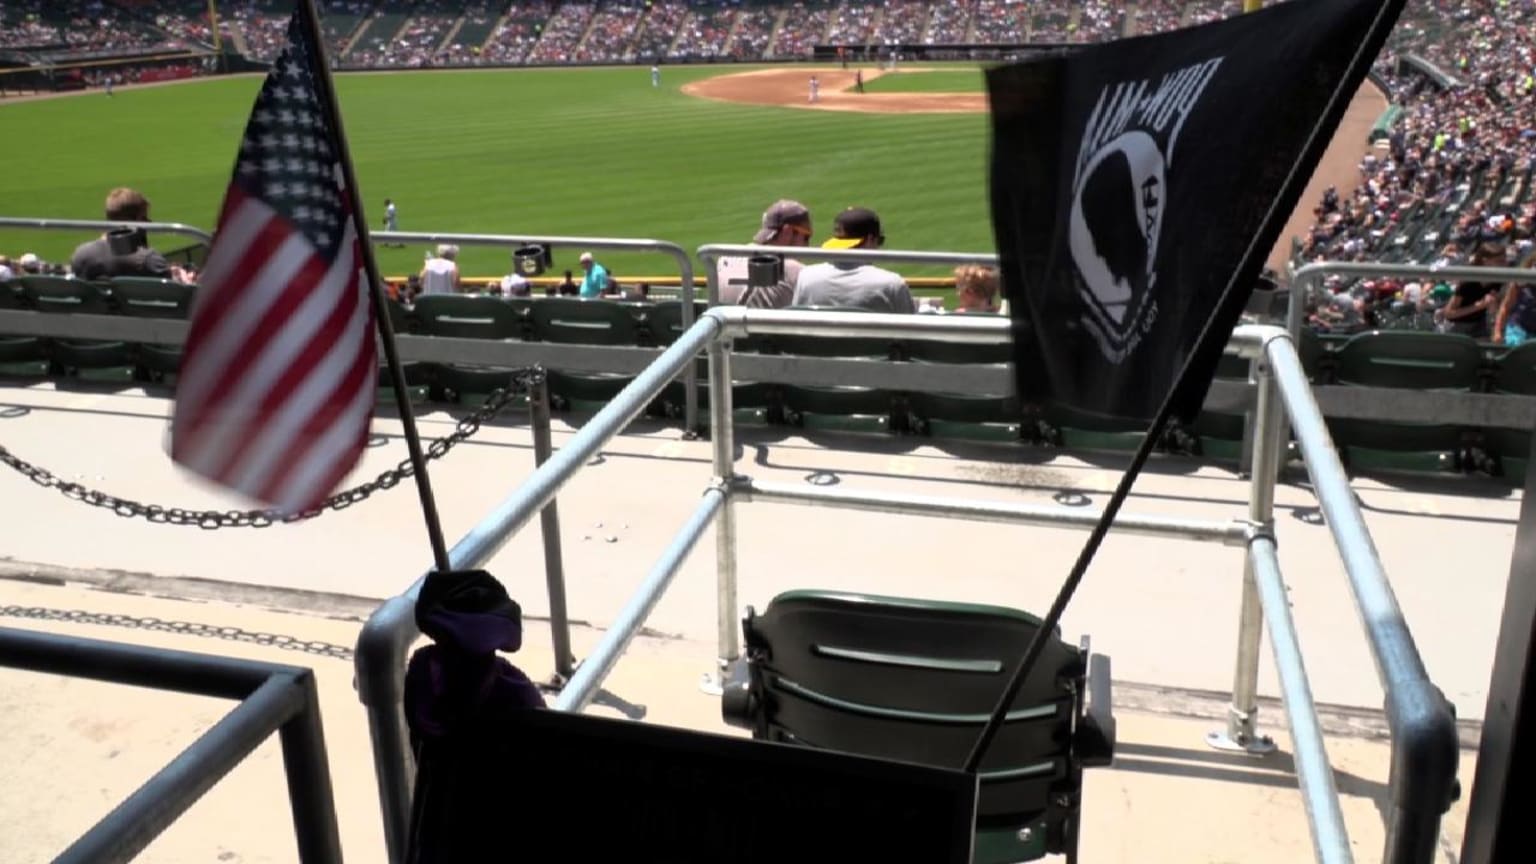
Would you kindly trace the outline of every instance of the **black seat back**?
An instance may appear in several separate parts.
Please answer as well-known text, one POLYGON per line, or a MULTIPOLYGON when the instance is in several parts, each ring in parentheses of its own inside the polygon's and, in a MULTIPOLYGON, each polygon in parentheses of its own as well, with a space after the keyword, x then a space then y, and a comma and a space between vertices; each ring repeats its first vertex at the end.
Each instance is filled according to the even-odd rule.
POLYGON ((498 715, 443 739, 426 739, 419 750, 408 864, 501 864, 512 861, 624 862, 631 864, 844 864, 854 861, 919 861, 929 864, 970 864, 976 795, 976 778, 961 772, 773 744, 656 725, 543 710, 524 709, 498 715), (563 849, 557 857, 528 854, 557 838, 563 849))
MULTIPOLYGON (((761 615, 750 615, 744 626, 753 686, 763 694, 755 735, 764 738, 939 766, 962 765, 1039 621, 1025 612, 999 607, 812 591, 794 591, 778 596, 761 615)), ((980 825, 1002 821, 1016 826, 1042 817, 1053 801, 1059 784, 1076 787, 1070 752, 1073 723, 1080 706, 1085 662, 1079 649, 1053 637, 1019 693, 1012 712, 981 765, 980 825)))

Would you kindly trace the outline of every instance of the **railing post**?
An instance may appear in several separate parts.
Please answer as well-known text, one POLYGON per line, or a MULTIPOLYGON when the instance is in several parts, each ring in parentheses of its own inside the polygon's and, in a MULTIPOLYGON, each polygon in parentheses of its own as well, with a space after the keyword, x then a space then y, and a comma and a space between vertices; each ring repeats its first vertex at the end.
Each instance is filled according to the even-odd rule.
MULTIPOLYGON (((559 686, 570 680, 574 672, 574 658, 570 641, 570 632, 563 566, 563 559, 557 501, 552 497, 540 513, 552 642, 555 659, 555 684, 559 686)), ((551 415, 547 378, 540 373, 529 387, 529 401, 536 467, 544 465, 552 454, 551 415)))
MULTIPOLYGON (((695 318, 694 304, 696 295, 694 283, 693 264, 691 257, 682 248, 677 248, 676 252, 680 273, 681 326, 685 331, 693 325, 695 318)), ((685 391, 684 398, 684 425, 685 435, 694 436, 701 430, 698 417, 697 368, 696 362, 690 362, 683 377, 685 391)))
MULTIPOLYGON (((1237 657, 1232 696, 1226 728, 1208 733, 1206 742, 1214 748, 1260 754, 1271 752, 1275 745, 1270 737, 1258 735, 1257 726, 1257 685, 1263 627, 1263 611, 1251 556, 1245 556, 1240 611, 1237 657)), ((1274 496, 1281 450, 1284 444, 1285 417, 1267 357, 1261 354, 1253 366, 1258 390, 1253 425, 1253 450, 1248 519, 1257 530, 1272 534, 1274 496)))
POLYGON ((729 335, 719 335, 708 345, 710 411, 714 482, 724 491, 725 497, 716 526, 718 648, 715 678, 705 683, 706 692, 719 692, 729 673, 729 667, 740 655, 737 627, 737 546, 734 496, 735 460, 729 335))
POLYGON ((340 864, 342 858, 330 771, 321 719, 317 685, 313 673, 306 669, 302 675, 294 676, 289 685, 302 693, 302 710, 282 726, 279 732, 290 801, 298 844, 299 860, 308 864, 322 862, 340 864))

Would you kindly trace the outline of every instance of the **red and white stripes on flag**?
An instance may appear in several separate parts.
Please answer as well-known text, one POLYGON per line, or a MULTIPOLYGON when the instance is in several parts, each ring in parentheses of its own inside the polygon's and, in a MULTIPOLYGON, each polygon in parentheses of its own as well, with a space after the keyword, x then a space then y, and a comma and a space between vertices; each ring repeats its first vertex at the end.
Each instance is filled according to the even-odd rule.
POLYGON ((290 25, 290 44, 274 66, 254 108, 205 266, 180 369, 172 427, 171 458, 198 474, 289 514, 321 503, 356 464, 365 445, 375 396, 377 363, 373 316, 354 215, 342 186, 336 145, 316 96, 312 67, 296 25, 290 25))

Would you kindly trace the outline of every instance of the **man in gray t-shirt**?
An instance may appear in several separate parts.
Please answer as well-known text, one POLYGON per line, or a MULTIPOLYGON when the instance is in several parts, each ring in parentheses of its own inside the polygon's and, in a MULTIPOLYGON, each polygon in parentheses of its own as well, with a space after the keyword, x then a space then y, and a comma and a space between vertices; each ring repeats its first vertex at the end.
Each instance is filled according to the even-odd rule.
MULTIPOLYGON (((848 262, 829 262, 805 266, 800 272, 792 301, 794 306, 832 306, 855 307, 877 312, 916 313, 916 304, 908 286, 899 274, 873 265, 848 262)), ((848 208, 836 217, 833 230, 834 236, 822 244, 825 249, 878 249, 885 243, 878 215, 866 208, 848 208)))
MULTIPOLYGON (((97 239, 80 244, 71 257, 71 271, 75 277, 90 280, 108 279, 121 276, 161 278, 190 283, 193 277, 181 268, 169 264, 161 254, 150 248, 143 231, 125 228, 112 231, 97 239)), ((138 190, 122 187, 111 191, 106 199, 105 214, 107 220, 117 222, 150 222, 149 201, 138 190)))
MULTIPOLYGON (((757 287, 749 287, 749 259, 741 256, 726 256, 717 261, 718 283, 721 303, 742 305, 754 308, 782 308, 790 304, 802 263, 792 258, 783 258, 782 278, 776 284, 757 287)), ((795 247, 807 247, 813 233, 810 211, 800 202, 789 199, 782 199, 773 203, 762 215, 761 226, 752 239, 752 244, 795 247)))

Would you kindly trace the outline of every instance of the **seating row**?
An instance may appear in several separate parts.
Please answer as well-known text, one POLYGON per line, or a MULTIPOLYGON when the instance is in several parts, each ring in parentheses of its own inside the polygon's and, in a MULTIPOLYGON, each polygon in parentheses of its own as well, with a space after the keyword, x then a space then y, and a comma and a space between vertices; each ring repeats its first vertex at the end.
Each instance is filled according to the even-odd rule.
MULTIPOLYGON (((1086 415, 1055 405, 1028 410, 1010 395, 977 396, 905 392, 869 387, 823 387, 744 381, 733 388, 738 420, 803 427, 1032 443, 1086 450, 1134 448, 1142 437, 1142 425, 1086 415)), ((1536 343, 1505 350, 1460 335, 1378 330, 1345 337, 1322 336, 1305 331, 1298 349, 1308 376, 1315 384, 1536 395, 1536 343)), ((580 344, 659 347, 672 343, 681 331, 683 309, 679 302, 586 301, 572 298, 505 299, 456 295, 419 297, 413 309, 392 302, 391 318, 397 332, 426 336, 580 344)), ((1345 460, 1372 468, 1522 474, 1531 436, 1523 431, 1336 419, 1329 424, 1345 460)), ((119 279, 102 285, 57 277, 26 277, 0 287, 0 308, 186 318, 196 288, 158 280, 119 279)), ((162 381, 177 370, 180 354, 177 346, 0 336, 0 367, 46 364, 49 374, 74 375, 86 370, 127 367, 138 380, 162 381)), ((916 340, 774 336, 737 340, 738 352, 922 363, 999 364, 1011 361, 1011 345, 972 345, 916 340)), ((409 363, 406 382, 434 401, 454 402, 508 385, 514 369, 473 365, 409 363)), ((1235 461, 1245 433, 1242 415, 1204 414, 1192 427, 1172 429, 1159 444, 1162 451, 1235 461)), ((557 409, 596 410, 632 380, 632 375, 551 371, 550 388, 557 409)), ((685 395, 681 381, 672 383, 652 404, 650 414, 665 418, 681 417, 685 395)), ((1247 378, 1247 363, 1228 355, 1217 374, 1223 378, 1247 378)), ((700 387, 699 403, 708 406, 707 388, 700 387)))

